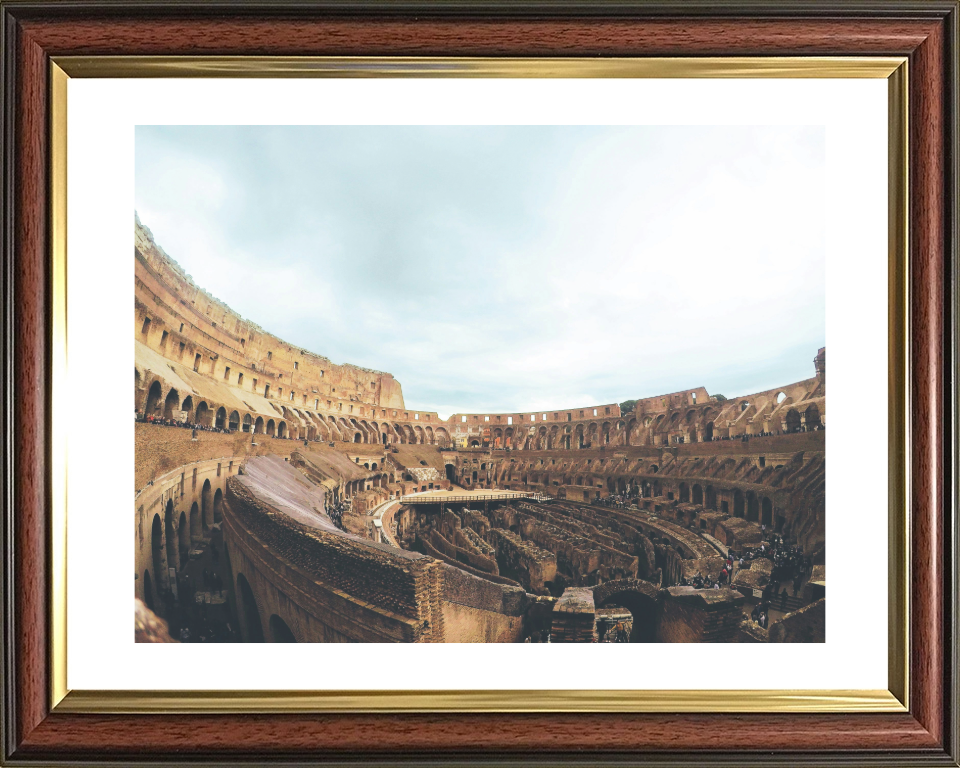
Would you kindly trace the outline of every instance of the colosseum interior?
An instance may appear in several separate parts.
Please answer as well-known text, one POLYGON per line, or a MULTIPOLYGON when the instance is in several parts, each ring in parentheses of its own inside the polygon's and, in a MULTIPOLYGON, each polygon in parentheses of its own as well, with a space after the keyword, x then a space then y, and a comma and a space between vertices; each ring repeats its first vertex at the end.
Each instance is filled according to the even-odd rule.
POLYGON ((539 413, 459 413, 447 418, 406 407, 400 384, 388 373, 342 364, 286 343, 233 311, 194 283, 137 220, 135 230, 135 590, 139 616, 146 606, 164 621, 173 640, 205 642, 823 642, 825 635, 825 348, 816 352, 811 378, 739 397, 712 396, 702 387, 636 400, 539 413))

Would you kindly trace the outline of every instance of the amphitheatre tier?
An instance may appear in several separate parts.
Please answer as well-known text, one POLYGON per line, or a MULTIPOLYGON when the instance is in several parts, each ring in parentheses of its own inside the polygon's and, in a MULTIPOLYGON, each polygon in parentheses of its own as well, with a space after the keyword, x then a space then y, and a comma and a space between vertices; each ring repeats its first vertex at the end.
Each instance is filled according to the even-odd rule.
POLYGON ((812 378, 731 399, 712 396, 702 387, 638 400, 626 413, 614 403, 535 413, 468 413, 441 420, 436 413, 406 409, 400 385, 390 374, 332 362, 274 337, 195 286, 138 221, 135 229, 136 596, 179 630, 222 640, 326 642, 514 642, 551 636, 555 642, 589 642, 612 634, 642 642, 779 642, 822 640, 825 579, 825 349, 817 351, 812 378))

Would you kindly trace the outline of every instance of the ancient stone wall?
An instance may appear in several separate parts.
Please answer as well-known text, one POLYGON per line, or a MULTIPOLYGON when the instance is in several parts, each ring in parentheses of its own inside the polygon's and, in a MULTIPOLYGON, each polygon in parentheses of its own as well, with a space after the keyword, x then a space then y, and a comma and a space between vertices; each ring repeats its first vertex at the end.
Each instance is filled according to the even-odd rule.
POLYGON ((769 642, 781 643, 788 642, 825 642, 825 599, 821 599, 783 617, 781 621, 772 623, 769 628, 769 642))
POLYGON ((741 607, 745 600, 743 596, 734 590, 725 588, 697 590, 690 587, 673 587, 666 590, 656 636, 658 642, 737 642, 740 634, 740 625, 744 617, 741 607))
POLYGON ((547 594, 546 582, 551 581, 555 578, 557 570, 557 560, 555 555, 521 539, 518 535, 508 530, 493 528, 489 534, 491 543, 497 550, 497 560, 501 573, 515 576, 528 591, 538 594, 547 594))
POLYGON ((446 642, 516 642, 520 640, 526 611, 529 600, 523 589, 517 586, 501 585, 469 574, 458 568, 447 566, 444 572, 443 610, 446 642))
MULTIPOLYGON (((389 639, 413 642, 443 642, 443 633, 441 565, 431 558, 339 534, 328 533, 306 527, 269 507, 244 485, 240 476, 227 483, 226 507, 230 533, 237 539, 226 538, 232 548, 246 547, 249 560, 249 544, 256 540, 263 551, 264 568, 292 568, 314 582, 316 591, 336 596, 365 610, 370 609, 393 620, 396 625, 389 639)), ((283 582, 267 578, 279 588, 291 577, 285 573, 283 582)))

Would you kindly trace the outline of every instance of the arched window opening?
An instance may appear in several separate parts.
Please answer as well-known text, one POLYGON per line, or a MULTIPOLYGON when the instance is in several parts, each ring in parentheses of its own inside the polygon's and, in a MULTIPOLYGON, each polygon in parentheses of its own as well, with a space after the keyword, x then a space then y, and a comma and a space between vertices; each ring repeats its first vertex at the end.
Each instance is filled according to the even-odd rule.
POLYGON ((217 489, 213 501, 213 522, 218 523, 222 521, 223 494, 221 489, 217 489))

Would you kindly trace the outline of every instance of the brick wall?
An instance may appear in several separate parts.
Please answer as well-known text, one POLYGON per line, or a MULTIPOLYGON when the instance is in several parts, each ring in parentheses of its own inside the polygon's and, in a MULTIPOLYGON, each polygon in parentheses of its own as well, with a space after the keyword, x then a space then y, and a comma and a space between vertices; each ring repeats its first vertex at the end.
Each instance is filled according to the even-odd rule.
POLYGON ((198 431, 196 442, 191 438, 191 429, 160 426, 137 422, 135 426, 135 487, 138 491, 164 473, 187 464, 222 457, 234 457, 275 454, 280 455, 289 455, 302 443, 292 440, 275 439, 262 434, 256 436, 258 446, 251 446, 253 436, 248 433, 235 433, 229 434, 198 431))

